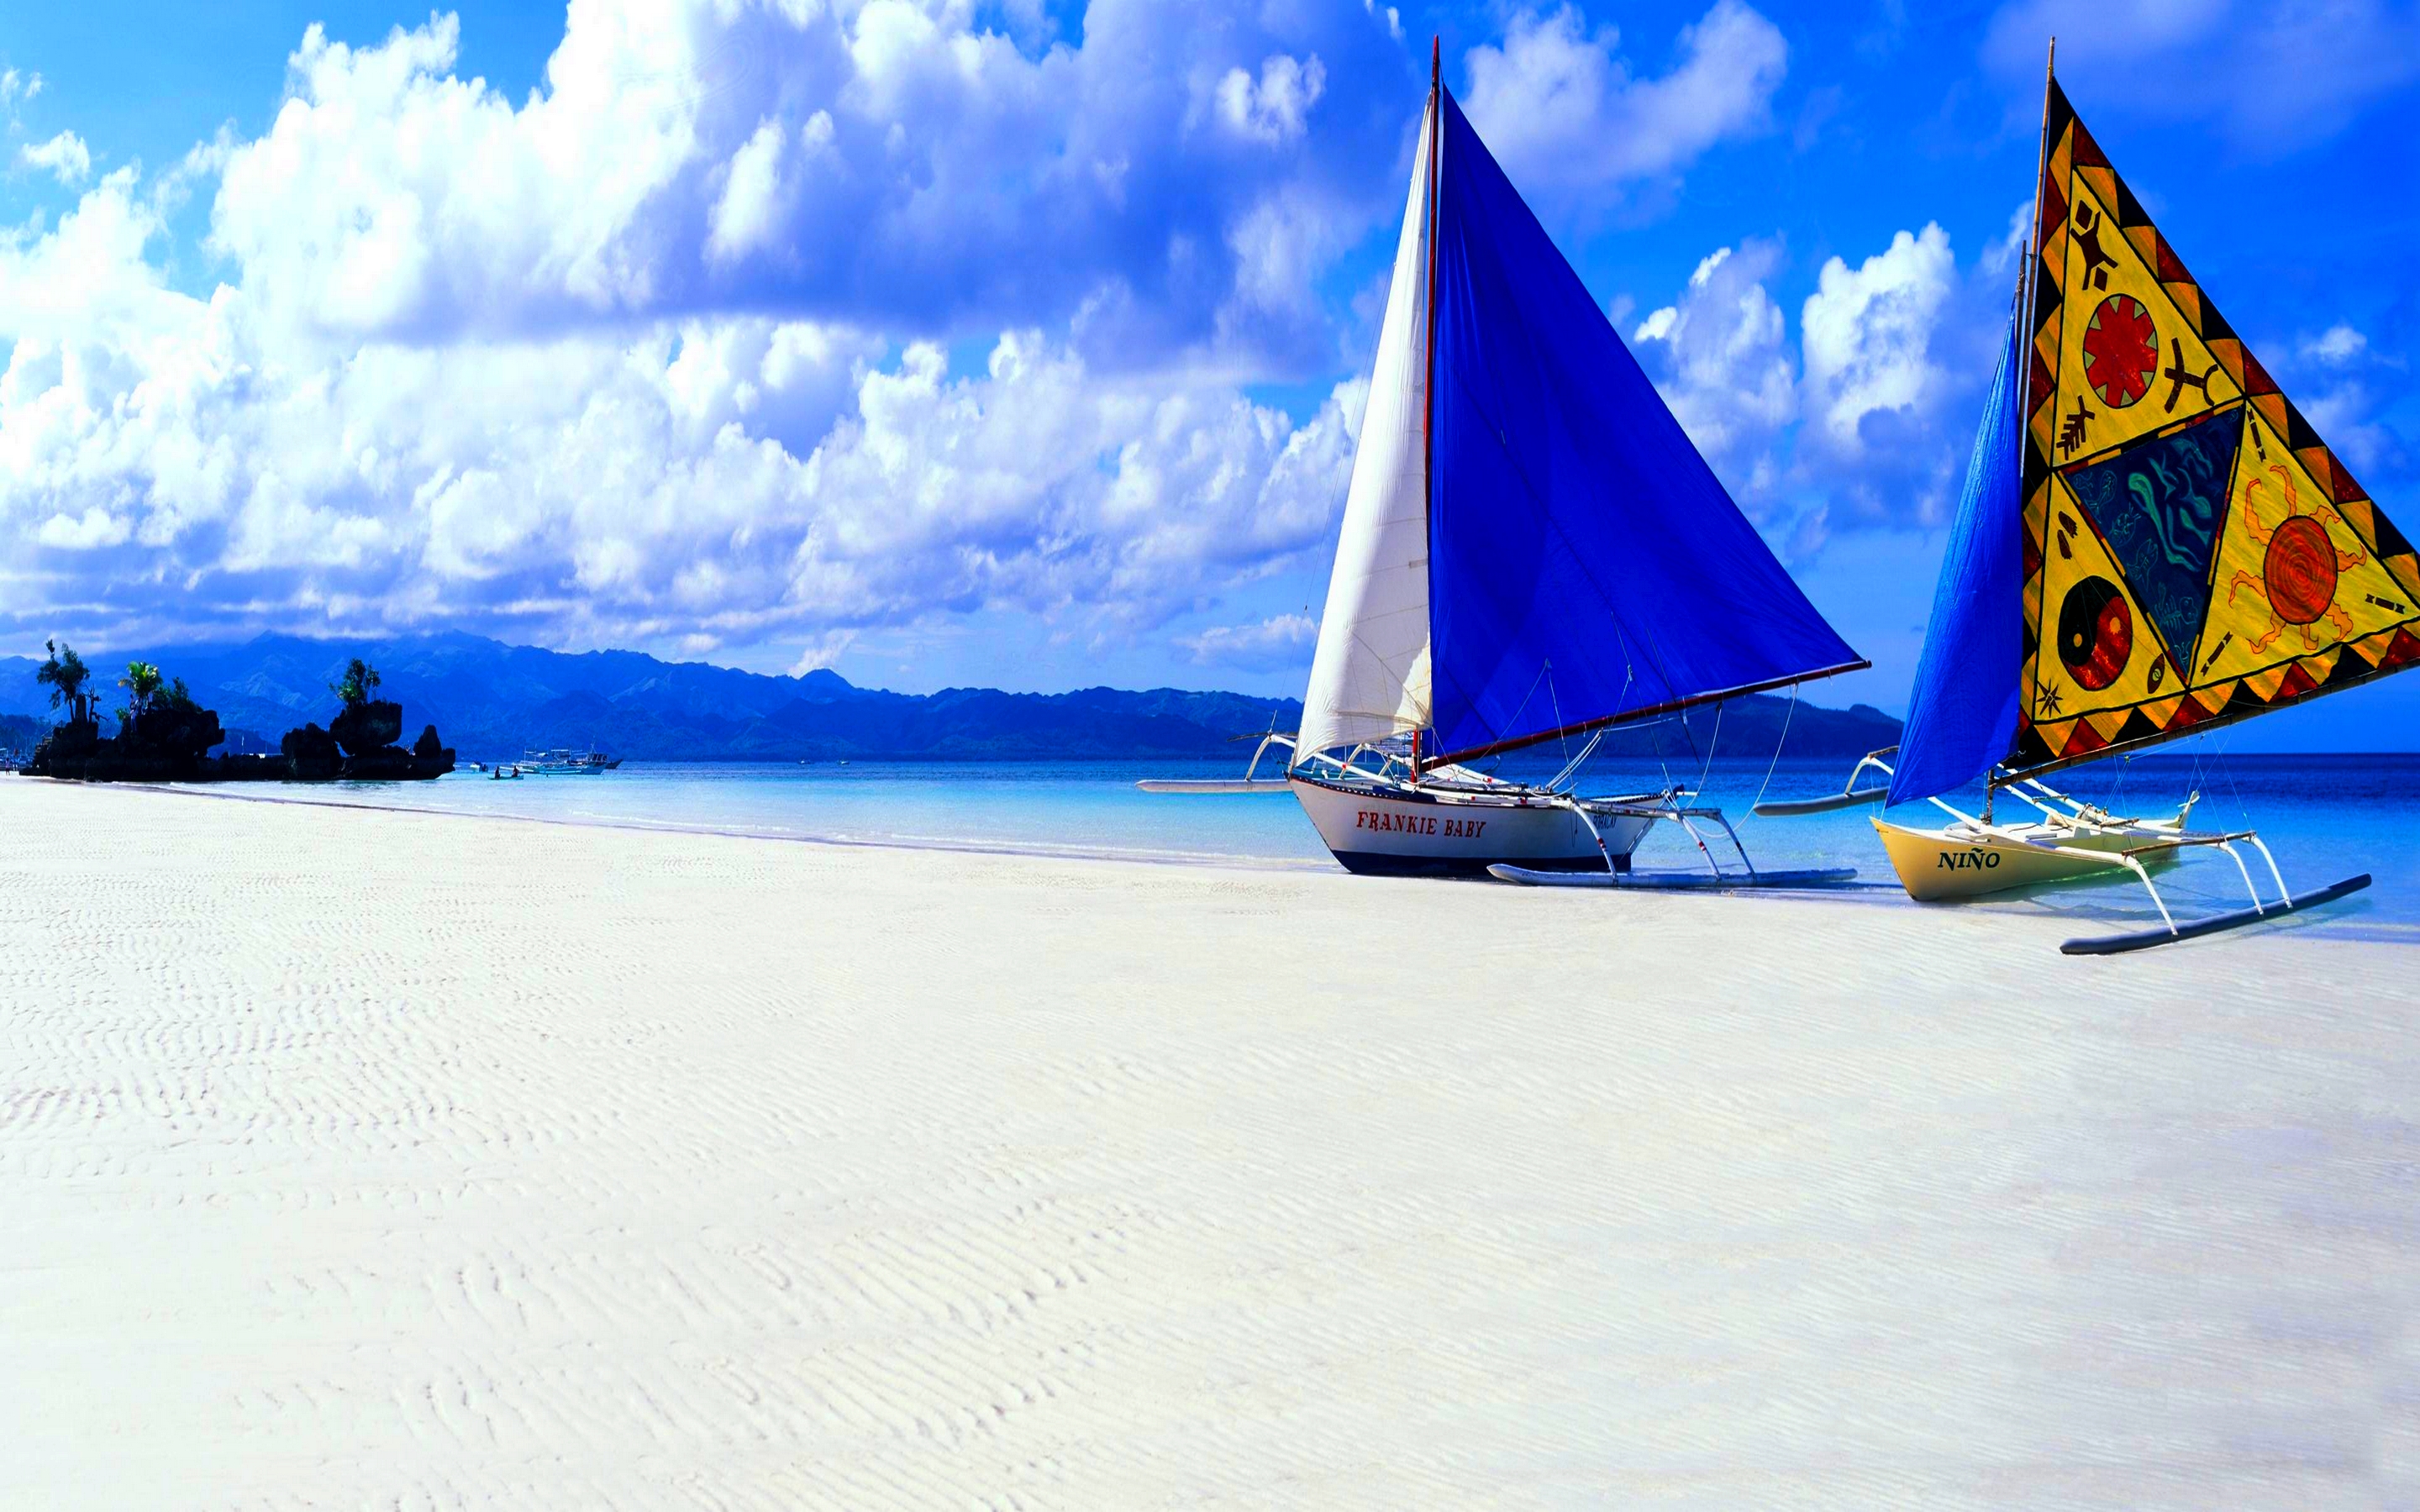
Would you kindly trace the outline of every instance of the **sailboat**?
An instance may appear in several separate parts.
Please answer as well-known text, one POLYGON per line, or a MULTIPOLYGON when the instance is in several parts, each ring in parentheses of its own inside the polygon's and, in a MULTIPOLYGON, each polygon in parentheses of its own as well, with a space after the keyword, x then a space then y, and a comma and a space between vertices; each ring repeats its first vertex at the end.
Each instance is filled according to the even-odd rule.
POLYGON ((1859 762, 1838 796, 1759 806, 1758 813, 1807 812, 1869 802, 1930 802, 1949 819, 1937 828, 1873 821, 1903 886, 1921 902, 1970 897, 2025 885, 2129 876, 2150 892, 2160 927, 2065 942, 2068 953, 2114 953, 2217 932, 2310 908, 2367 887, 2366 873, 2295 894, 2256 832, 2190 829, 2191 798, 2173 815, 2129 817, 2066 795, 2044 780, 2054 773, 2259 716, 2420 663, 2420 575, 2412 548, 2226 322, 2074 113, 2052 69, 2047 75, 2036 228, 1946 552, 1901 743, 1859 762), (2151 876, 2196 850, 2230 856, 2250 897, 2249 906, 2180 923, 2151 876), (1984 779, 1983 812, 1964 812, 1943 795, 1984 779), (2000 797, 2024 805, 2022 823, 1994 820, 2000 797), (1888 783, 1860 789, 1869 770, 1888 783))
POLYGON ((1853 874, 1757 872, 1726 819, 1685 786, 1594 797, 1576 793, 1577 773, 1609 728, 1867 667, 1815 609, 1738 509, 1439 80, 1434 47, 1432 75, 1340 538, 1298 731, 1266 737, 1240 782, 1143 784, 1160 791, 1256 791, 1253 775, 1270 749, 1286 752, 1285 780, 1335 858, 1354 872, 1487 872, 1508 881, 1609 886, 1627 877, 1634 849, 1658 821, 1686 828, 1708 869, 1653 880, 1677 885, 1798 885, 1853 874), (1512 781, 1488 769, 1499 757, 1551 742, 1563 745, 1564 768, 1544 781, 1512 781), (1728 872, 1714 842, 1719 829, 1739 861, 1728 872))

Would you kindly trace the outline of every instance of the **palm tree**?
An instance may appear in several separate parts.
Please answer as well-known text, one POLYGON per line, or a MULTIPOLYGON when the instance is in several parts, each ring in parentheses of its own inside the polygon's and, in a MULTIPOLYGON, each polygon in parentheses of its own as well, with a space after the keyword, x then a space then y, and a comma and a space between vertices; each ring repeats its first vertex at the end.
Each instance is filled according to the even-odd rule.
POLYGON ((71 723, 86 721, 90 717, 88 697, 82 691, 89 677, 89 670, 72 647, 61 647, 54 640, 46 640, 45 645, 49 657, 37 672, 38 684, 51 687, 50 705, 54 709, 66 705, 71 723))
POLYGON ((136 718, 147 711, 163 685, 162 674, 155 664, 132 660, 128 664, 126 676, 118 681, 118 687, 129 688, 131 696, 129 715, 136 718))
POLYGON ((378 671, 361 657, 350 658, 341 681, 329 687, 348 708, 369 702, 380 685, 381 679, 378 671))

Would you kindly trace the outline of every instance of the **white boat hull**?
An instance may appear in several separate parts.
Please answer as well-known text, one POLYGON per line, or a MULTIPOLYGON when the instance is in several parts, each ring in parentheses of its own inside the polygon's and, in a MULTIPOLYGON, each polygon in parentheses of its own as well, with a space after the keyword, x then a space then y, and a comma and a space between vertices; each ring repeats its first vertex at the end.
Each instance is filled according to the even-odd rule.
POLYGON ((1296 775, 1288 779, 1307 815, 1339 862, 1356 873, 1465 873, 1481 876, 1491 865, 1507 864, 1541 871, 1596 870, 1628 870, 1632 854, 1654 820, 1649 813, 1591 812, 1595 832, 1571 808, 1532 797, 1388 789, 1371 784, 1324 781, 1296 775))

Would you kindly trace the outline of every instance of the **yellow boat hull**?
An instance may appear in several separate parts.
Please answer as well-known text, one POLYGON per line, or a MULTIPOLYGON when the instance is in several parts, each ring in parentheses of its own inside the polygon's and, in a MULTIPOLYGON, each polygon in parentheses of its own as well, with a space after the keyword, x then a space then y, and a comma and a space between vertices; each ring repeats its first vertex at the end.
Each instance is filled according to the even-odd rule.
POLYGON ((2019 839, 1911 828, 1876 819, 1871 821, 1906 891, 1919 902, 1955 901, 2028 886, 2133 876, 2127 869, 2071 853, 2079 849, 2106 854, 2131 851, 2146 869, 2157 869, 2177 859, 2177 848, 2133 833, 2078 834, 2064 832, 2038 843, 2019 839))

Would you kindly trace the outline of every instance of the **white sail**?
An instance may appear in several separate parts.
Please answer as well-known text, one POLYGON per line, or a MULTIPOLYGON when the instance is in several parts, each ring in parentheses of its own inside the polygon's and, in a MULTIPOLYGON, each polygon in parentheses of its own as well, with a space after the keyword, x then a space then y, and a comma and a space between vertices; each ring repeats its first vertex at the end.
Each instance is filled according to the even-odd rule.
POLYGON ((1427 371, 1429 174, 1435 119, 1434 99, 1421 125, 1399 248, 1296 746, 1303 755, 1421 729, 1430 722, 1430 607, 1424 433, 1427 371))

